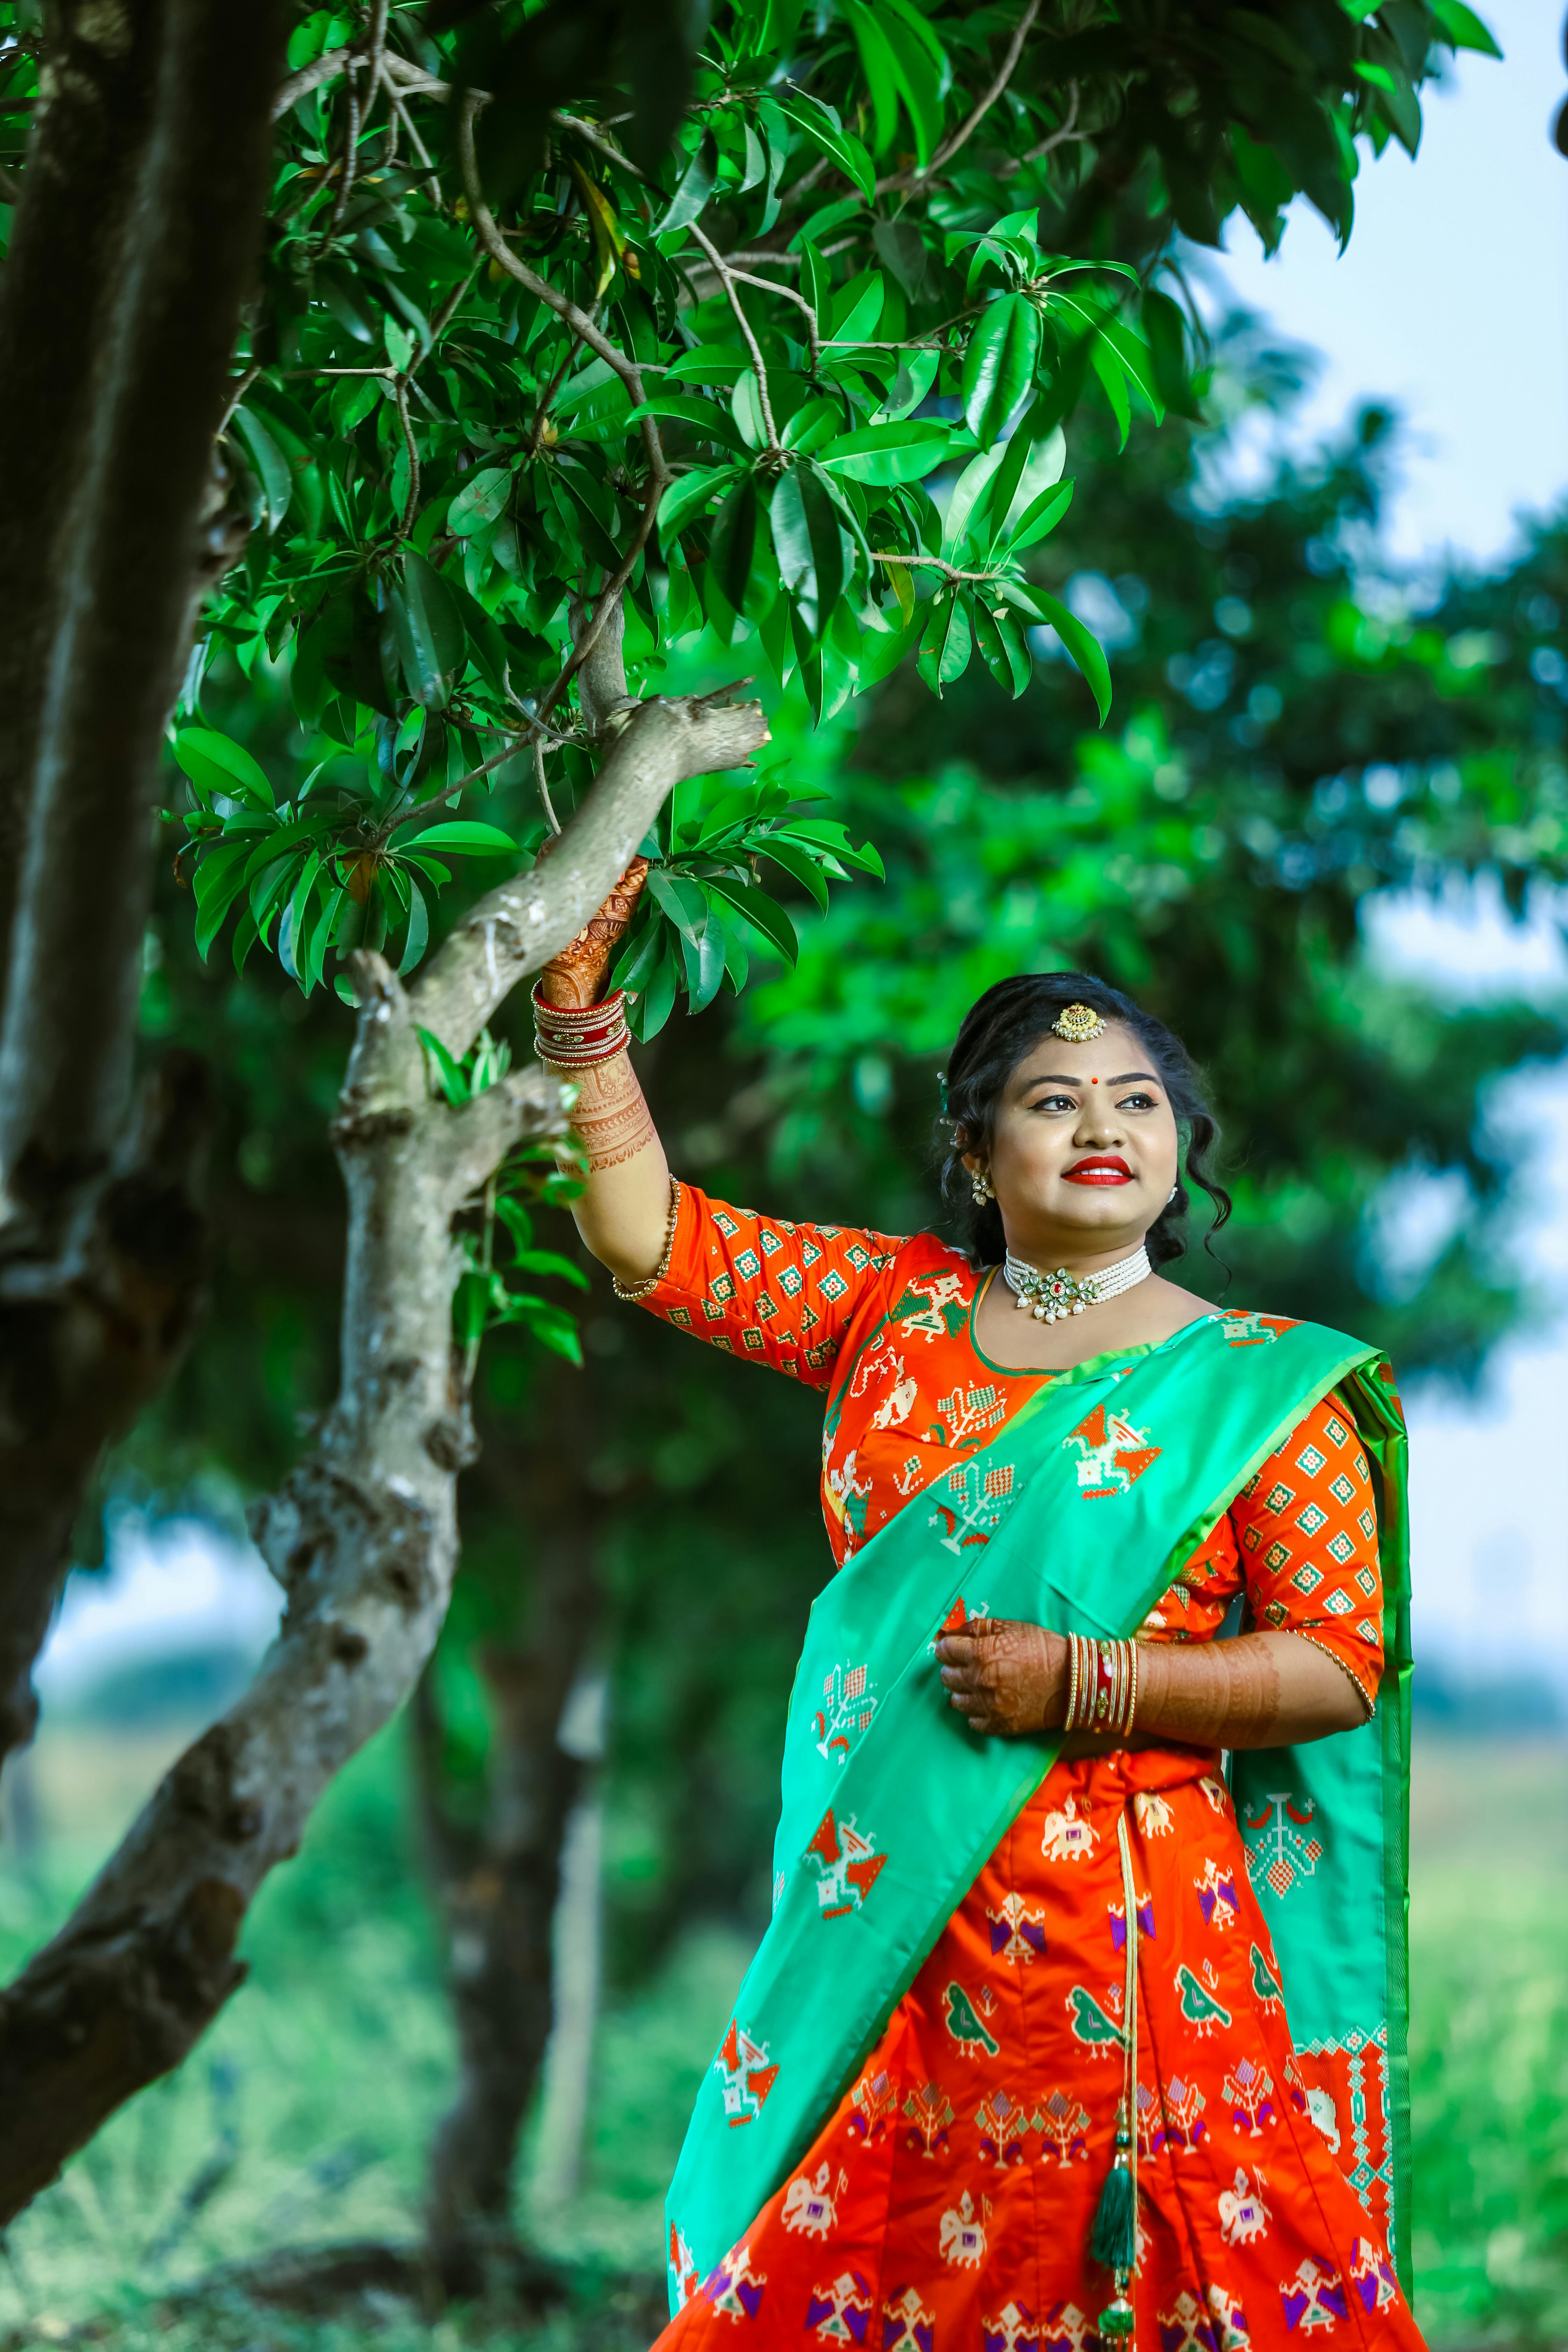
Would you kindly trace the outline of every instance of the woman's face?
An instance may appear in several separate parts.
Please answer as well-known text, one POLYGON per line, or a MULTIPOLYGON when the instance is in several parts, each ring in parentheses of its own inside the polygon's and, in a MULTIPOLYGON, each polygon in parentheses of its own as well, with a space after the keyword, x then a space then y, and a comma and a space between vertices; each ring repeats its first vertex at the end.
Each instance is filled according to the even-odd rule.
MULTIPOLYGON (((1073 1044, 1048 1034, 1016 1066, 1004 1087, 995 1113, 989 1172, 1010 1248, 1035 1260, 1112 1256, 1131 1252, 1160 1215, 1177 1180, 1179 1141, 1174 1114, 1146 1050, 1122 1024, 1110 1023, 1094 1041, 1073 1044)), ((968 1153, 963 1162, 972 1171, 982 1164, 982 1155, 968 1153)))

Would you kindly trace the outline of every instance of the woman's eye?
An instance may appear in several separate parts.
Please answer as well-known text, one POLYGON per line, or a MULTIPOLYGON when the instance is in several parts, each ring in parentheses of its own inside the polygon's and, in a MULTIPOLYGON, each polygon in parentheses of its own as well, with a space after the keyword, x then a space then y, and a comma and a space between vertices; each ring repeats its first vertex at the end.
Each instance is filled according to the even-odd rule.
POLYGON ((1125 1109, 1141 1110, 1155 1108, 1154 1098, 1143 1092, 1136 1092, 1120 1099, 1118 1107, 1125 1109))
POLYGON ((1075 1098, 1064 1094, 1057 1094, 1042 1099, 1037 1103, 1036 1108, 1045 1110, 1073 1110, 1077 1108, 1075 1098))

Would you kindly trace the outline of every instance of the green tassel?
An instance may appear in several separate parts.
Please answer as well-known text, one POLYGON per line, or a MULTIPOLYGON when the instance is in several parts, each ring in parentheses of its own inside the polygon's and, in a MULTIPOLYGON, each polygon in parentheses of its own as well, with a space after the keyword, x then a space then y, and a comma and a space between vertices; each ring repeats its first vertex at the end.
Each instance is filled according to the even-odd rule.
POLYGON ((1090 2249, 1093 2260, 1117 2272, 1131 2272, 1137 2257, 1136 2190, 1125 2155, 1119 2153, 1102 2189, 1093 2226, 1090 2249))

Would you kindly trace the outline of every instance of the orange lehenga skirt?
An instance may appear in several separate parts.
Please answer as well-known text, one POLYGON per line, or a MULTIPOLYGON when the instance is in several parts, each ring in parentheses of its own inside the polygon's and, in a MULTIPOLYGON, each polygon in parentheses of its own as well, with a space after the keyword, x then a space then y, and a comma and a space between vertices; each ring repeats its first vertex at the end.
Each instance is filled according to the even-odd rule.
POLYGON ((790 2178, 658 2339, 658 2352, 844 2344, 877 2352, 1102 2352, 1097 2320, 1112 2284, 1088 2253, 1094 2212, 1111 2158, 1122 2068, 1126 1920, 1117 1820, 1127 1810, 1139 1918, 1138 2111, 1139 2263, 1131 2288, 1140 2352, 1233 2352, 1310 2339, 1418 2352, 1421 2341, 1386 2252, 1386 2118, 1359 2079, 1359 2103, 1317 2093, 1291 2048, 1272 1946, 1247 1877, 1244 1852, 1215 1754, 1152 1748, 1058 1764, 1005 1837, 896 2010, 862 2071, 790 2178), (1366 2210, 1347 2173, 1359 2163, 1374 2210, 1366 2210))

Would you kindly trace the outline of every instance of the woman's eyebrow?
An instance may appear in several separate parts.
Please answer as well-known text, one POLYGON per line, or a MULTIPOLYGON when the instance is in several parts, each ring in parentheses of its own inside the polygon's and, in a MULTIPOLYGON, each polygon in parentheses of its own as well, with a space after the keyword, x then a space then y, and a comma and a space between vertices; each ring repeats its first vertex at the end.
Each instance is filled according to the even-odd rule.
MULTIPOLYGON (((1026 1082, 1027 1089, 1042 1084, 1064 1085, 1077 1088, 1088 1082, 1081 1076, 1074 1076, 1064 1074, 1045 1073, 1037 1075, 1026 1082)), ((1139 1081, 1158 1085, 1162 1083, 1155 1074, 1143 1071, 1135 1071, 1107 1079, 1103 1083, 1115 1087, 1139 1081)))

